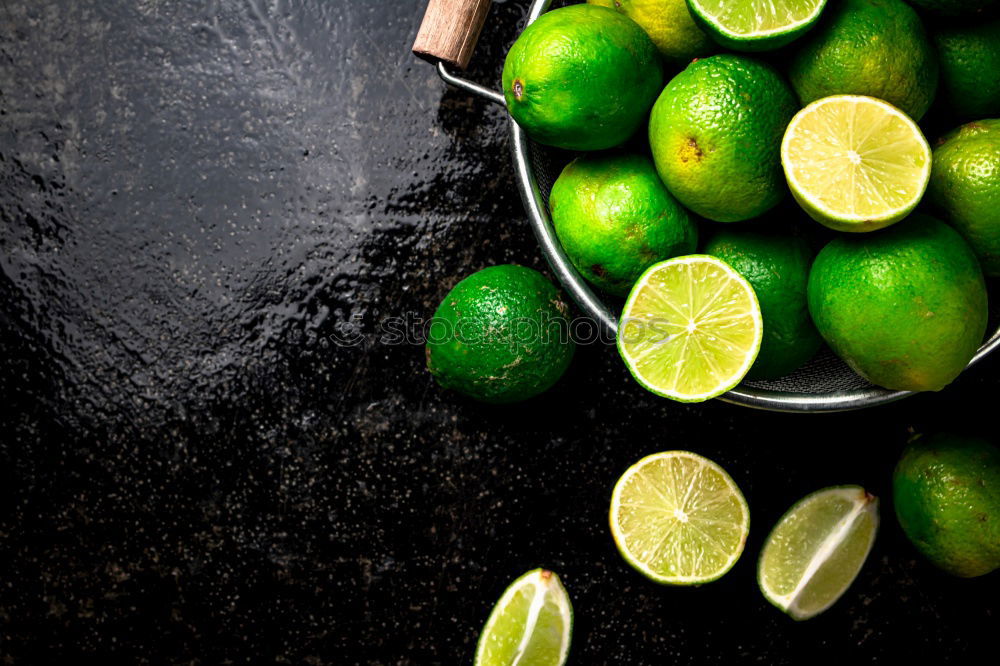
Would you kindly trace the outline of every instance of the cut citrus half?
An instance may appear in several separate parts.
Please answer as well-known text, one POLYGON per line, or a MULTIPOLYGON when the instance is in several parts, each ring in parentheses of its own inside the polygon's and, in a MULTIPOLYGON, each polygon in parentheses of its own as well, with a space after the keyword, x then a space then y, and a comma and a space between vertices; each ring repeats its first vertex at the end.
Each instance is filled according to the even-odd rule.
POLYGON ((761 553, 758 565, 758 583, 765 597, 773 604, 796 620, 808 619, 824 611, 837 601, 856 578, 872 547, 878 527, 878 500, 859 486, 841 486, 820 490, 797 502, 778 522, 768 537, 761 553))
POLYGON ((613 492, 609 518, 612 535, 623 558, 640 573, 659 583, 675 585, 693 585, 716 580, 730 570, 742 554, 749 529, 749 510, 742 493, 730 476, 717 464, 699 455, 683 451, 668 451, 647 456, 628 469, 617 482, 613 492))
POLYGON ((781 159, 789 186, 795 198, 809 215, 826 226, 842 231, 865 232, 885 227, 906 217, 918 204, 927 186, 931 169, 931 150, 919 127, 904 113, 887 102, 867 96, 835 95, 815 101, 798 112, 786 129, 781 148, 781 159))
POLYGON ((634 285, 625 305, 618 329, 617 346, 629 370, 639 383, 653 393, 683 402, 699 402, 718 396, 737 385, 753 364, 759 351, 763 328, 759 305, 752 287, 738 272, 721 260, 705 255, 691 255, 668 260, 651 266, 634 285))
POLYGON ((541 568, 528 572, 517 579, 508 587, 493 609, 479 638, 474 662, 476 666, 509 666, 516 663, 525 666, 560 666, 565 663, 569 651, 572 629, 572 607, 567 593, 556 574, 541 568))
POLYGON ((816 23, 825 5, 827 0, 687 0, 690 12, 700 26, 717 42, 732 49, 746 51, 760 51, 778 48, 796 39, 816 23))

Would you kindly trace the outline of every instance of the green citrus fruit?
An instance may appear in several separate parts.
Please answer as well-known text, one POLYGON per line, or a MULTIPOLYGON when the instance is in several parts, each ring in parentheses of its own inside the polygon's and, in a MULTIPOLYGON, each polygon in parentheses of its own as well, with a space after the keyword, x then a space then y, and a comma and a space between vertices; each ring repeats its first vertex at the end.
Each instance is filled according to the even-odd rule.
POLYGON ((539 143, 575 150, 597 150, 609 148, 624 142, 640 127, 662 86, 663 74, 659 55, 648 35, 634 22, 613 10, 580 3, 546 12, 524 30, 507 54, 502 77, 504 95, 509 112, 530 137, 539 143))
POLYGON ((760 351, 747 377, 751 379, 768 379, 783 376, 793 371, 815 355, 822 343, 809 315, 806 295, 809 272, 813 254, 806 242, 800 238, 777 234, 727 229, 715 233, 704 246, 704 253, 720 258, 746 278, 753 288, 759 302, 764 328, 760 351))
POLYGON ((586 0, 590 3, 615 9, 629 17, 645 30, 667 62, 674 65, 685 65, 694 58, 708 55, 717 48, 710 38, 697 26, 688 11, 685 0, 586 0))
POLYGON ((966 239, 978 255, 984 271, 989 276, 1000 276, 1000 118, 969 123, 945 136, 934 150, 932 171, 928 191, 930 199, 942 212, 945 217, 966 239))
POLYGON ((743 0, 737 3, 730 0, 687 0, 689 9, 696 22, 718 43, 728 48, 743 51, 762 51, 775 49, 785 45, 801 36, 816 23, 825 5, 827 0, 743 0))
POLYGON ((660 179, 651 161, 646 156, 597 154, 578 158, 566 166, 553 186, 549 201, 555 230, 564 250, 581 274, 589 281, 613 294, 625 296, 645 269, 659 261, 695 251, 698 230, 688 214, 667 190, 660 179))
POLYGON ((957 576, 972 577, 986 574, 1000 567, 1000 450, 987 441, 945 434, 919 437, 905 451, 895 470, 893 481, 894 502, 897 516, 904 531, 920 552, 938 567, 957 576))
POLYGON ((575 347, 569 336, 568 308, 553 285, 535 270, 516 265, 502 265, 486 268, 464 279, 451 290, 438 308, 427 332, 426 358, 428 368, 440 385, 489 403, 507 403, 527 399, 548 389, 561 377, 571 361, 575 347))
POLYGON ((941 66, 939 98, 946 108, 962 119, 983 118, 1000 114, 1000 22, 999 18, 970 25, 964 23, 948 23, 932 31, 932 37, 937 49, 941 66))
POLYGON ((950 16, 968 16, 974 14, 981 13, 997 6, 999 0, 907 0, 912 4, 927 10, 933 13, 950 16))
POLYGON ((917 120, 923 116, 933 100, 937 85, 939 64, 932 45, 916 12, 901 0, 844 0, 830 4, 818 26, 803 40, 803 45, 791 59, 789 73, 792 85, 803 105, 830 95, 845 94, 872 96, 889 102, 917 120))
POLYGON ((657 170, 670 191, 686 206, 700 215, 719 222, 738 221, 758 216, 778 203, 786 191, 780 163, 780 146, 785 127, 796 111, 797 104, 787 85, 771 66, 745 56, 722 54, 693 62, 669 82, 654 106, 650 119, 649 138, 657 170))
POLYGON ((808 286, 809 308, 817 328, 832 349, 861 375, 876 385, 898 390, 940 390, 958 376, 974 355, 985 333, 987 320, 987 296, 981 271, 973 251, 952 228, 926 215, 914 215, 895 226, 869 234, 840 236, 821 250, 813 263, 808 286))

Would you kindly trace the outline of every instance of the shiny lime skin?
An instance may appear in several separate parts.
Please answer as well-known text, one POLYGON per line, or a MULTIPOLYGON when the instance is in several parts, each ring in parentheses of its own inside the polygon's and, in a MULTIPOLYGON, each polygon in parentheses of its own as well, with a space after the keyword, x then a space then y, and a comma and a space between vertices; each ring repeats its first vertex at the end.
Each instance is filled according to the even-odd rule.
POLYGON ((813 254, 808 244, 803 239, 787 235, 725 229, 711 235, 702 252, 722 259, 747 279, 757 295, 764 324, 764 332, 759 354, 746 378, 753 379, 771 379, 789 374, 815 355, 823 342, 809 316, 807 300, 807 285, 813 254))
POLYGON ((964 237, 978 255, 984 272, 990 276, 1000 276, 1000 119, 973 121, 946 135, 934 150, 931 177, 928 189, 929 198, 942 214, 964 237))
POLYGON ((911 4, 935 14, 950 16, 970 16, 995 7, 999 4, 998 0, 906 0, 911 4))
POLYGON ((903 530, 920 552, 938 567, 956 576, 971 577, 985 575, 1000 567, 1000 449, 985 440, 945 434, 917 438, 904 453, 895 470, 893 481, 893 493, 896 515, 903 530))
POLYGON ((530 398, 550 388, 562 375, 571 361, 575 347, 569 335, 568 307, 552 283, 535 270, 517 265, 500 265, 484 269, 462 280, 448 294, 438 308, 427 332, 426 357, 428 369, 442 387, 452 389, 486 403, 510 403, 530 398))
POLYGON ((663 83, 661 60, 653 42, 637 24, 613 9, 580 3, 546 12, 524 30, 507 54, 502 75, 503 91, 508 110, 516 122, 537 142, 566 149, 585 151, 610 148, 627 140, 642 124, 663 83))
POLYGON ((786 126, 798 108, 794 96, 780 75, 769 65, 749 57, 729 54, 721 54, 693 62, 668 83, 654 106, 650 117, 649 138, 657 170, 668 188, 681 203, 700 215, 718 222, 734 222, 759 216, 779 202, 787 191, 780 161, 780 145, 786 126))
POLYGON ((690 216, 664 186, 649 158, 639 155, 618 155, 598 154, 578 158, 567 165, 553 186, 549 201, 554 226, 562 247, 578 270, 588 281, 613 294, 626 296, 639 276, 652 264, 679 255, 693 253, 697 243, 697 228, 690 216))
POLYGON ((970 24, 966 21, 946 24, 932 31, 932 37, 937 50, 941 66, 939 100, 948 111, 961 119, 984 118, 1000 114, 1000 18, 970 24))
POLYGON ((932 45, 916 12, 901 0, 841 0, 827 5, 822 19, 813 31, 803 39, 802 45, 792 57, 789 68, 789 78, 803 105, 824 97, 837 94, 852 94, 872 96, 889 102, 917 121, 922 117, 934 99, 939 75, 939 64, 932 45))
POLYGON ((895 390, 940 390, 956 378, 975 354, 987 326, 987 296, 982 273, 972 250, 952 227, 920 213, 886 229, 867 234, 838 237, 821 250, 813 264, 808 285, 808 307, 818 330, 833 350, 857 372, 876 385, 895 390))
POLYGON ((647 32, 667 63, 674 65, 684 66, 696 57, 703 57, 718 50, 717 46, 695 23, 684 0, 587 0, 588 3, 616 9, 634 21, 647 32))

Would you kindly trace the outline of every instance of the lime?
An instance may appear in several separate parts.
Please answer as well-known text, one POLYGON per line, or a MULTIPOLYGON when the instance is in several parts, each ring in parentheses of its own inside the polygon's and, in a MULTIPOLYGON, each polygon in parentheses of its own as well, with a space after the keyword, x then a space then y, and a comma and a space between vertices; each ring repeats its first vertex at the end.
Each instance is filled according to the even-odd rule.
POLYGON ((694 58, 708 55, 716 48, 711 39, 696 25, 689 12, 685 0, 587 0, 588 3, 616 9, 630 18, 646 31, 666 61, 673 65, 685 65, 694 58))
POLYGON ((636 570, 659 584, 692 585, 714 581, 729 571, 742 554, 749 529, 749 510, 742 493, 730 476, 717 464, 699 455, 684 451, 668 451, 647 456, 630 467, 616 483, 612 497, 609 517, 612 534, 621 556, 636 570))
POLYGON ((644 156, 596 154, 578 158, 566 166, 553 186, 549 201, 555 230, 563 248, 575 266, 588 281, 616 295, 625 296, 642 273, 652 264, 671 257, 694 252, 697 241, 697 228, 688 214, 663 185, 650 159, 644 156))
POLYGON ((670 191, 686 206, 700 215, 716 221, 731 222, 756 217, 775 205, 783 198, 785 191, 780 169, 779 150, 782 133, 797 107, 793 94, 772 66, 745 56, 721 54, 694 62, 670 81, 655 104, 650 118, 649 138, 657 170, 670 191))
POLYGON ((972 122, 945 136, 934 150, 932 173, 928 193, 930 200, 941 210, 945 217, 967 240, 979 257, 984 272, 991 276, 1000 276, 1000 170, 1000 118, 972 122))
POLYGON ((817 491, 797 502, 777 523, 766 540, 758 562, 758 583, 763 594, 770 602, 796 620, 805 620, 820 614, 831 606, 841 597, 857 576, 873 545, 879 521, 877 499, 859 486, 838 486, 817 491))
POLYGON ((844 0, 831 3, 819 25, 803 41, 802 47, 791 59, 789 74, 793 87, 804 105, 821 98, 837 94, 869 95, 887 101, 919 121, 933 101, 938 79, 938 60, 918 15, 901 0, 844 0))
POLYGON ((826 0, 743 0, 737 3, 730 0, 687 0, 690 13, 714 40, 725 47, 742 51, 761 51, 775 49, 785 45, 802 35, 815 24, 826 4, 826 0))
POLYGON ((1000 18, 969 25, 962 23, 947 23, 932 31, 932 37, 938 52, 941 67, 939 99, 950 112, 962 119, 986 118, 1000 113, 1000 52, 1000 18))
POLYGON ((502 78, 504 95, 509 113, 532 139, 540 143, 575 150, 598 150, 612 147, 627 140, 642 124, 662 85, 662 66, 656 48, 646 33, 634 22, 613 10, 593 5, 579 4, 556 9, 543 14, 525 29, 506 55, 502 78))
POLYGON ((808 288, 809 308, 816 326, 831 348, 861 375, 876 385, 898 390, 939 390, 956 378, 975 353, 983 337, 987 321, 987 296, 981 271, 972 250, 952 228, 926 215, 915 215, 898 225, 872 234, 842 236, 832 241, 817 255, 811 271, 808 288))
POLYGON ((865 232, 882 228, 905 218, 918 204, 927 186, 931 170, 931 150, 919 127, 900 110, 881 100, 865 96, 837 95, 817 100, 800 111, 787 127, 781 148, 781 158, 788 184, 795 198, 809 215, 826 226, 840 231, 865 232))
POLYGON ((987 441, 947 434, 918 437, 904 453, 896 468, 893 479, 894 502, 898 519, 904 531, 920 552, 939 568, 957 576, 972 577, 986 574, 1000 567, 1000 450, 987 441))
POLYGON ((447 295, 435 313, 427 333, 426 357, 428 369, 440 385, 489 403, 508 403, 526 399, 547 390, 560 378, 570 363, 575 346, 569 336, 568 308, 553 285, 535 270, 515 265, 501 265, 484 269, 462 280, 447 295))
POLYGON ((822 343, 809 315, 806 295, 809 271, 813 254, 808 244, 800 238, 783 234, 724 229, 714 234, 704 247, 704 253, 722 259, 748 280, 758 298, 764 326, 760 351, 755 362, 747 375, 747 379, 770 379, 789 374, 815 355, 822 343))
POLYGON ((474 662, 476 666, 560 666, 566 662, 571 640, 573 614, 570 600, 557 575, 550 571, 535 568, 515 580, 506 590, 493 609, 479 638, 474 662))
POLYGON ((757 299, 748 281, 723 261, 706 255, 692 255, 664 261, 651 267, 638 280, 626 302, 618 329, 617 346, 629 370, 643 387, 658 395, 684 402, 700 402, 717 396, 737 385, 753 364, 761 344, 763 324, 757 299))
POLYGON ((933 13, 950 16, 968 16, 973 14, 982 13, 998 5, 998 0, 907 0, 912 4, 916 5, 933 13))

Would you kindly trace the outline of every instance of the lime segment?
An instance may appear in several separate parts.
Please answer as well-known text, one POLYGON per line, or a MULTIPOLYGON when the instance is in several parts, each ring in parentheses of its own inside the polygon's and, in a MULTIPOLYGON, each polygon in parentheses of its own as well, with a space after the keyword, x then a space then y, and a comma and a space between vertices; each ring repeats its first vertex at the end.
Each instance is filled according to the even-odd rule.
POLYGON ((824 611, 839 599, 856 577, 871 550, 878 527, 878 500, 859 486, 841 486, 818 491, 797 502, 779 521, 766 540, 758 565, 758 583, 765 597, 773 604, 797 620, 808 619, 824 611))
POLYGON ((715 397, 735 386, 751 367, 759 351, 763 328, 759 305, 753 289, 745 279, 727 264, 716 258, 705 255, 690 255, 661 262, 648 269, 635 284, 625 305, 619 326, 617 342, 619 350, 633 376, 647 389, 659 395, 683 402, 699 402, 715 397))
POLYGON ((715 39, 722 44, 738 50, 766 50, 779 47, 793 40, 817 21, 827 0, 688 0, 688 6, 693 16, 697 17, 715 39))
POLYGON ((795 198, 810 216, 829 227, 843 231, 870 231, 884 227, 902 219, 915 208, 927 187, 931 168, 931 150, 918 126, 900 110, 884 101, 864 96, 836 95, 818 100, 798 112, 786 129, 781 148, 781 158, 787 180, 795 198))
POLYGON ((613 492, 609 518, 612 535, 623 558, 642 574, 659 583, 677 585, 688 585, 709 582, 722 576, 734 565, 743 551, 749 527, 749 511, 743 495, 731 477, 717 464, 699 455, 683 451, 670 451, 647 456, 628 469, 618 481, 613 492))
POLYGON ((568 594, 555 573, 540 568, 524 574, 509 586, 493 609, 480 636, 475 657, 475 666, 560 666, 565 663, 569 651, 572 628, 572 609, 568 594))

